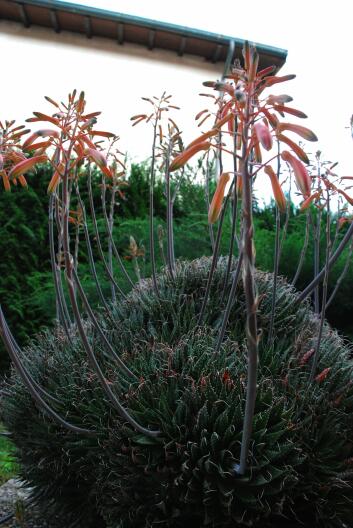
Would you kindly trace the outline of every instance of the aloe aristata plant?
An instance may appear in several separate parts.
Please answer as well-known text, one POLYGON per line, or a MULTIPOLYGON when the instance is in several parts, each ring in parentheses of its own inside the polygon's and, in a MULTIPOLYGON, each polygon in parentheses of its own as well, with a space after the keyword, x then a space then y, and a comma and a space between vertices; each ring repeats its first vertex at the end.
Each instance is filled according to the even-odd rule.
MULTIPOLYGON (((150 176, 150 251, 153 287, 158 298, 159 292, 155 254, 154 203, 154 183, 157 160, 161 158, 166 185, 167 217, 167 270, 172 280, 175 273, 175 258, 173 234, 173 203, 177 190, 177 175, 193 157, 202 153, 205 159, 213 153, 217 157, 219 170, 217 187, 209 206, 208 215, 213 254, 197 325, 202 325, 218 263, 222 228, 227 207, 231 204, 232 230, 226 272, 221 295, 224 306, 213 353, 218 354, 223 341, 238 282, 242 276, 246 310, 246 344, 248 361, 243 429, 239 461, 234 466, 234 475, 245 475, 247 468, 257 391, 258 347, 261 336, 257 315, 260 301, 256 285, 253 210, 253 186, 255 177, 268 178, 277 207, 277 228, 282 214, 287 212, 287 202, 281 183, 282 167, 285 163, 293 175, 305 209, 315 204, 319 207, 327 205, 327 251, 324 269, 316 271, 314 279, 299 296, 296 302, 302 301, 324 281, 320 329, 313 355, 312 380, 321 375, 316 370, 327 297, 327 280, 329 271, 351 239, 353 231, 353 223, 333 251, 330 239, 330 194, 339 194, 351 203, 351 198, 339 186, 331 169, 318 175, 316 188, 306 166, 310 162, 302 147, 286 134, 292 133, 307 141, 317 141, 316 136, 310 129, 287 121, 287 116, 306 117, 304 113, 288 105, 292 99, 287 95, 266 94, 269 87, 292 80, 295 75, 277 76, 274 68, 258 69, 259 57, 254 47, 245 42, 243 53, 244 65, 236 64, 224 81, 206 82, 206 86, 215 90, 218 95, 212 95, 215 111, 200 111, 197 117, 201 126, 214 116, 214 124, 184 148, 178 126, 170 118, 165 133, 162 127, 163 114, 176 107, 170 103, 170 96, 163 94, 161 98, 147 99, 152 108, 150 113, 134 115, 134 124, 145 122, 152 124, 152 158, 150 176), (234 171, 223 172, 223 156, 231 156, 234 171), (235 270, 231 272, 235 245, 239 254, 235 270), (217 232, 214 238, 212 225, 217 223, 217 232), (172 177, 176 183, 172 193, 172 177)), ((91 270, 103 309, 114 327, 114 317, 102 291, 94 262, 84 203, 80 196, 79 179, 83 174, 87 181, 91 216, 99 256, 112 287, 112 299, 117 303, 126 296, 114 276, 111 260, 114 255, 127 281, 134 284, 114 243, 113 230, 114 197, 109 214, 105 205, 107 185, 113 195, 119 185, 119 178, 125 170, 120 154, 114 151, 115 134, 95 129, 99 112, 87 113, 84 94, 73 92, 66 103, 58 103, 47 97, 47 101, 56 108, 51 115, 36 112, 29 122, 42 122, 51 127, 35 131, 21 145, 20 140, 27 131, 10 123, 1 126, 1 173, 6 191, 18 181, 25 186, 24 174, 38 163, 49 162, 53 172, 49 187, 49 233, 53 275, 57 300, 57 313, 68 343, 73 341, 73 328, 77 331, 95 376, 103 389, 108 402, 131 427, 148 438, 158 438, 162 434, 158 428, 142 425, 124 406, 104 374, 87 334, 86 321, 80 310, 81 305, 109 357, 114 358, 121 374, 134 381, 138 376, 116 352, 92 309, 79 277, 77 244, 79 239, 77 229, 82 226, 91 270), (92 163, 102 172, 103 211, 109 246, 108 262, 101 243, 92 194, 92 163), (101 143, 102 138, 110 142, 104 153, 101 143)), ((0 310, 0 328, 3 341, 26 386, 42 409, 63 426, 76 433, 94 435, 96 431, 72 424, 55 411, 55 398, 39 385, 21 359, 18 345, 0 310)), ((275 331, 274 323, 280 242, 277 238, 269 340, 273 340, 275 331)), ((130 240, 130 252, 133 259, 143 254, 134 240, 130 240)))

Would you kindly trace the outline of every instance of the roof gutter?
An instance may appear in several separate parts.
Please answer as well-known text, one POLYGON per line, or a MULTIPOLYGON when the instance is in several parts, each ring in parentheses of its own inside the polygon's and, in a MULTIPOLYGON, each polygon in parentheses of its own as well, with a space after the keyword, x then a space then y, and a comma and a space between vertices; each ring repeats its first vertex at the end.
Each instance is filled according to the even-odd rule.
MULTIPOLYGON (((57 0, 21 0, 16 2, 23 13, 23 17, 28 26, 28 21, 26 18, 26 6, 35 6, 49 9, 53 12, 57 11, 61 11, 86 17, 93 17, 105 20, 114 21, 118 24, 130 24, 156 31, 160 30, 177 35, 181 35, 187 38, 196 38, 221 45, 229 45, 232 41, 235 46, 242 47, 244 42, 243 40, 220 34, 173 24, 120 13, 57 0)), ((286 61, 287 51, 283 49, 261 44, 255 44, 260 55, 262 54, 276 57, 277 61, 283 64, 286 61)))

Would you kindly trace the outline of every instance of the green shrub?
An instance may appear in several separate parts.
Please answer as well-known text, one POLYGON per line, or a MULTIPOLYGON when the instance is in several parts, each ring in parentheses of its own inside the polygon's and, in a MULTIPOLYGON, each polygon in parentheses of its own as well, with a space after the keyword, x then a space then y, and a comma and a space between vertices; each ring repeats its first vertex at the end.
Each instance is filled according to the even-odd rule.
POLYGON ((108 527, 187 526, 279 526, 302 523, 306 526, 337 528, 350 525, 353 502, 352 440, 353 432, 353 364, 350 347, 326 324, 321 345, 317 379, 311 385, 308 353, 315 343, 318 322, 308 305, 295 306, 296 293, 281 279, 278 285, 275 325, 276 337, 273 346, 267 346, 267 329, 270 311, 272 275, 260 272, 256 274, 259 297, 259 319, 261 330, 258 389, 249 465, 252 470, 241 477, 234 471, 239 458, 245 396, 246 348, 244 332, 245 302, 241 282, 238 287, 226 337, 218 355, 213 351, 223 307, 218 304, 223 283, 226 259, 220 259, 214 280, 203 326, 196 326, 211 260, 204 258, 190 263, 178 263, 175 281, 163 272, 159 277, 160 299, 156 298, 149 279, 139 283, 124 302, 112 307, 117 327, 112 329, 103 314, 99 315, 102 327, 117 352, 138 376, 137 382, 130 382, 119 374, 113 361, 106 358, 96 334, 87 321, 87 332, 107 378, 125 406, 143 425, 159 429, 162 436, 151 439, 136 433, 108 405, 95 376, 91 372, 78 338, 71 349, 61 333, 45 332, 25 350, 25 361, 37 381, 60 401, 55 407, 72 422, 96 431, 94 436, 79 436, 62 429, 39 411, 14 372, 7 383, 2 408, 2 416, 16 443, 21 476, 39 495, 38 501, 54 513, 68 513, 67 525, 98 526, 103 518, 108 527))
MULTIPOLYGON (((11 193, 0 191, 0 253, 2 257, 0 263, 0 301, 11 327, 16 333, 16 337, 21 344, 25 344, 28 339, 44 327, 51 325, 55 316, 54 288, 49 257, 48 234, 48 197, 46 189, 51 177, 51 167, 46 165, 42 165, 29 177, 29 189, 13 188, 11 193)), ((114 234, 121 254, 126 254, 129 243, 130 234, 135 236, 137 241, 143 241, 147 247, 148 223, 145 219, 148 214, 149 168, 148 163, 132 164, 128 180, 129 185, 122 187, 125 198, 118 198, 119 203, 116 209, 114 234), (121 226, 127 223, 127 231, 121 226), (143 226, 142 233, 139 225, 143 226)), ((202 185, 192 183, 193 176, 186 170, 185 175, 181 180, 174 207, 175 217, 182 221, 193 211, 205 211, 204 192, 202 185)), ((87 254, 82 243, 80 249, 80 269, 83 273, 85 286, 92 294, 90 299, 94 306, 98 300, 87 262, 87 254)), ((164 218, 166 207, 164 192, 164 183, 158 177, 155 187, 155 210, 157 217, 164 218)), ((100 182, 101 178, 99 171, 93 171, 93 193, 96 212, 99 218, 102 211, 100 182)), ((9 359, 0 341, 0 372, 8 368, 9 359)), ((98 270, 103 289, 108 293, 110 288, 99 262, 98 270)), ((86 183, 83 178, 80 191, 89 211, 86 183)), ((104 220, 100 218, 99 225, 104 247, 107 241, 104 220)), ((117 269, 122 289, 128 290, 128 285, 117 269)), ((99 260, 96 245, 92 243, 96 263, 99 260)), ((93 231, 91 219, 87 218, 91 235, 93 231)), ((164 222, 157 219, 156 224, 164 222)), ((202 230, 207 234, 207 229, 202 230)))

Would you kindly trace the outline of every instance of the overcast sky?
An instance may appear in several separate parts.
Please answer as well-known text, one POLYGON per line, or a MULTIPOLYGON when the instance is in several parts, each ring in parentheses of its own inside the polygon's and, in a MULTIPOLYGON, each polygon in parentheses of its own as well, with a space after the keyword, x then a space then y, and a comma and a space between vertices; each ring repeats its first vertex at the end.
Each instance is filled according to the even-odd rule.
MULTIPOLYGON (((311 145, 315 150, 322 150, 324 159, 338 161, 341 175, 353 175, 353 144, 348 126, 353 109, 353 71, 351 59, 352 39, 353 4, 351 0, 297 0, 293 2, 282 0, 225 0, 218 2, 207 0, 148 0, 87 0, 74 2, 91 6, 187 26, 287 49, 288 53, 287 63, 282 70, 283 73, 295 73, 298 77, 286 85, 285 91, 294 97, 294 101, 291 105, 301 109, 309 116, 305 124, 314 130, 319 138, 319 143, 311 145)), ((148 91, 148 80, 144 80, 145 91, 148 91)))

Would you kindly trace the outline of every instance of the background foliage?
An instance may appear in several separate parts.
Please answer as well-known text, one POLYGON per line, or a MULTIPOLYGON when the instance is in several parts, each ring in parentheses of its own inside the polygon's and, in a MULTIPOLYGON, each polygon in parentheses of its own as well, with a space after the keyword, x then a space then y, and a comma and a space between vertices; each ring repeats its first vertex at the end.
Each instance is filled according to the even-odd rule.
MULTIPOLYGON (((44 327, 51 324, 55 315, 54 297, 49 257, 47 212, 48 200, 46 190, 50 177, 48 169, 43 165, 29 179, 30 186, 27 191, 21 188, 15 189, 10 193, 0 192, 0 301, 13 331, 21 345, 44 327)), ((195 181, 194 174, 187 170, 180 184, 174 207, 176 256, 191 260, 203 255, 211 255, 208 229, 204 187, 195 181)), ((123 256, 128 257, 129 236, 133 236, 139 246, 144 246, 146 251, 146 264, 141 257, 139 265, 144 275, 149 276, 148 253, 148 164, 132 165, 128 180, 129 185, 123 187, 124 197, 119 197, 116 211, 114 237, 118 248, 123 256)), ((275 229, 274 220, 274 204, 261 209, 256 207, 255 214, 256 262, 258 268, 270 272, 273 267, 275 229)), ((303 242, 305 227, 305 215, 298 212, 292 204, 287 236, 283 245, 280 273, 290 279, 294 276, 303 242)), ((328 311, 327 317, 331 324, 349 336, 353 334, 353 327, 350 315, 353 311, 353 271, 351 266, 335 299, 328 311)), ((155 189, 155 228, 165 230, 165 208, 164 183, 161 178, 157 178, 155 189)), ((93 304, 98 301, 86 258, 82 248, 79 267, 80 276, 93 304)), ((302 272, 297 283, 299 290, 312 280, 313 242, 311 238, 302 272)), ((346 260, 343 255, 330 274, 330 290, 334 287, 346 260)), ((230 219, 227 215, 222 238, 221 253, 226 254, 230 237, 230 219)), ((98 217, 101 210, 99 177, 95 174, 94 199, 98 217)), ((100 264, 98 254, 94 254, 103 290, 108 292, 110 287, 100 264)), ((0 344, 0 368, 5 369, 8 364, 7 355, 0 344)), ((131 262, 126 259, 126 265, 134 281, 136 280, 131 262)), ((104 232, 104 223, 100 220, 99 227, 103 241, 108 242, 104 232)), ((129 287, 116 270, 119 282, 126 291, 129 287)), ((81 182, 80 188, 82 197, 86 199, 85 181, 81 182)), ((158 264, 163 265, 161 254, 157 252, 158 264)), ((323 229, 321 247, 325 247, 323 229)), ((92 234, 92 245, 95 250, 94 238, 92 234)), ((324 259, 324 250, 321 254, 322 264, 324 259)))

